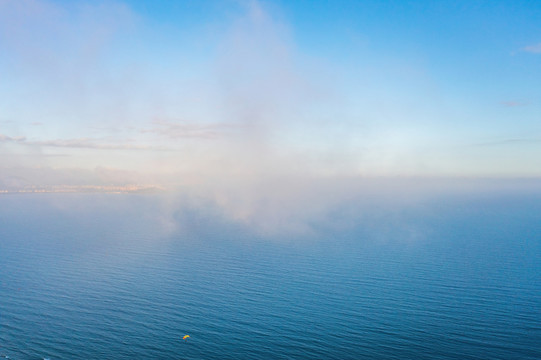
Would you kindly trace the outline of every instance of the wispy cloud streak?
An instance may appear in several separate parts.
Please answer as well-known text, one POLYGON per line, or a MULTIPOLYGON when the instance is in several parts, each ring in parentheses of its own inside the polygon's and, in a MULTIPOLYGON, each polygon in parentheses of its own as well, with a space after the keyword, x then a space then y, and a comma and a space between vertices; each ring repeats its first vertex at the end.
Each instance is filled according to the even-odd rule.
POLYGON ((473 144, 473 146, 489 146, 510 145, 526 144, 530 143, 534 144, 535 143, 541 143, 541 138, 538 138, 532 137, 530 138, 512 138, 490 141, 482 142, 473 144))
POLYGON ((159 119, 153 121, 154 128, 144 129, 139 132, 144 133, 151 133, 172 139, 192 138, 209 139, 214 139, 225 136, 227 132, 239 127, 239 125, 224 123, 198 124, 181 121, 174 122, 172 121, 159 119))
POLYGON ((523 51, 531 53, 541 54, 541 41, 540 43, 533 45, 527 46, 522 49, 523 51))
POLYGON ((500 104, 506 107, 519 107, 529 105, 529 103, 528 102, 512 101, 501 101, 500 104))
POLYGON ((102 140, 89 138, 62 139, 46 140, 28 140, 25 136, 12 137, 0 134, 0 142, 13 142, 25 145, 32 146, 57 147, 62 148, 81 148, 88 149, 111 150, 171 150, 171 149, 164 147, 142 144, 118 142, 106 142, 102 140))
POLYGON ((26 140, 26 138, 22 136, 15 137, 11 137, 6 135, 0 134, 0 142, 25 142, 26 140))

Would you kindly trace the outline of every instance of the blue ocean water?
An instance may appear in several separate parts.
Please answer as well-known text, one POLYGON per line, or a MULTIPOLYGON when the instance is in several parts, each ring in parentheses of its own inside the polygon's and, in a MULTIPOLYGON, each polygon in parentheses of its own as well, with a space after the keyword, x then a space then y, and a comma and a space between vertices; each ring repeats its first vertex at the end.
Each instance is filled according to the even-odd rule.
POLYGON ((541 359, 541 193, 444 196, 414 204, 380 205, 375 198, 368 205, 350 204, 333 209, 325 221, 313 221, 314 234, 262 236, 206 207, 187 206, 176 210, 164 221, 162 202, 153 195, 40 194, 0 196, 0 354, 13 359, 431 359, 541 359))

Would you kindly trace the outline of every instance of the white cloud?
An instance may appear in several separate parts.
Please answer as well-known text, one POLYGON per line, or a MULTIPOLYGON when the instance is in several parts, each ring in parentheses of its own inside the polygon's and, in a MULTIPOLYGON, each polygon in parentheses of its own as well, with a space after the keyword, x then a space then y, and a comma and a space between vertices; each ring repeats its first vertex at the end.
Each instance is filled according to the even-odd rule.
POLYGON ((522 49, 523 51, 533 53, 541 53, 541 43, 538 43, 538 44, 527 46, 522 49))
POLYGON ((141 85, 138 81, 130 83, 129 75, 133 70, 131 62, 126 61, 116 70, 113 65, 128 47, 123 40, 128 34, 137 40, 136 27, 137 17, 124 4, 113 2, 101 2, 97 4, 89 2, 60 2, 40 0, 0 0, 0 54, 0 67, 10 70, 3 72, 0 84, 0 95, 7 100, 2 113, 22 125, 37 121, 47 123, 52 131, 65 134, 71 129, 99 122, 117 122, 132 111, 134 105, 126 105, 127 96, 137 92, 141 85))

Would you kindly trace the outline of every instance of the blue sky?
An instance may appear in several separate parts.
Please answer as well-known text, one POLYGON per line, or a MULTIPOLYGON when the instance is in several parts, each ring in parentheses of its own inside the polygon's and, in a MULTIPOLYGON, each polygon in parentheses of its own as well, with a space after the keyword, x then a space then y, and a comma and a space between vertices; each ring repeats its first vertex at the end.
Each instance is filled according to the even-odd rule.
POLYGON ((122 173, 133 181, 196 177, 222 179, 307 174, 319 176, 537 177, 541 175, 541 5, 536 1, 186 1, 106 1, 0 0, 0 168, 4 178, 21 176, 23 169, 43 169, 61 184, 68 173, 95 172, 122 173))

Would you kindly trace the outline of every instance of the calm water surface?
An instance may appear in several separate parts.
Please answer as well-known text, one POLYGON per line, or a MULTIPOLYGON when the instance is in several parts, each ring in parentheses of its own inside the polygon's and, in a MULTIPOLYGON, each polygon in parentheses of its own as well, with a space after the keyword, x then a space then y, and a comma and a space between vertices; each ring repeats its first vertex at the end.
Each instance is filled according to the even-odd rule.
POLYGON ((0 196, 0 353, 12 359, 422 359, 541 359, 541 196, 533 194, 434 199, 419 206, 377 207, 338 209, 333 216, 351 218, 345 231, 314 223, 319 236, 298 238, 259 237, 243 227, 201 210, 183 209, 165 221, 160 215, 162 208, 151 195, 90 195, 46 194, 0 196), (178 226, 164 232, 173 220, 178 226), (180 339, 185 333, 191 335, 187 342, 180 339))

